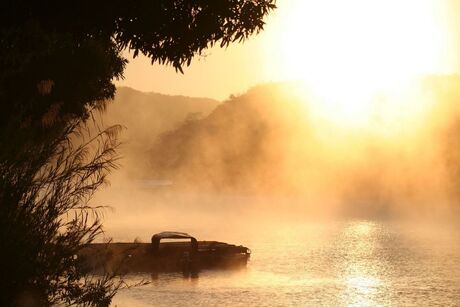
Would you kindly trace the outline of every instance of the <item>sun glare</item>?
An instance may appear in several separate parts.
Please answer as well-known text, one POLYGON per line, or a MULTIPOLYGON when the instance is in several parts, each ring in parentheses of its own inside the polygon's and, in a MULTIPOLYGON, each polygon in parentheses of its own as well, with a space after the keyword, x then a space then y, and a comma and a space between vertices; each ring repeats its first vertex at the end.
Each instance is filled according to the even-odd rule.
MULTIPOLYGON (((317 98, 313 110, 319 114, 341 124, 362 126, 367 122, 375 108, 371 98, 379 92, 401 90, 401 84, 417 76, 432 73, 440 73, 444 67, 443 50, 442 8, 439 1, 433 0, 320 0, 290 0, 279 3, 280 9, 277 19, 279 32, 269 48, 271 58, 274 52, 280 58, 270 64, 282 79, 304 81, 317 98)), ((406 111, 412 107, 405 106, 406 111)))

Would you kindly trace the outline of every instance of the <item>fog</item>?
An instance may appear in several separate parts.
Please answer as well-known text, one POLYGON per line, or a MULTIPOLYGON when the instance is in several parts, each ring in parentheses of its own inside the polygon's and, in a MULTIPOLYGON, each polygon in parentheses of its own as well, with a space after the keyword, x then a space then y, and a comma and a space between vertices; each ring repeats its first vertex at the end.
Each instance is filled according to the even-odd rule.
POLYGON ((101 120, 105 124, 118 123, 127 127, 120 137, 124 144, 120 150, 122 158, 120 168, 110 176, 111 185, 96 194, 93 203, 112 207, 106 213, 105 225, 108 235, 121 240, 133 240, 136 235, 146 241, 152 233, 164 230, 183 230, 199 235, 211 233, 223 236, 235 229, 278 227, 284 223, 301 224, 305 221, 358 218, 373 219, 422 219, 435 221, 452 219, 460 208, 460 109, 457 102, 460 98, 460 76, 429 76, 413 81, 403 92, 393 93, 380 92, 371 97, 372 111, 357 125, 346 125, 337 120, 338 116, 328 118, 318 111, 319 100, 312 92, 298 83, 276 83, 257 86, 245 93, 232 96, 224 102, 194 98, 141 93, 128 88, 121 88, 101 120))

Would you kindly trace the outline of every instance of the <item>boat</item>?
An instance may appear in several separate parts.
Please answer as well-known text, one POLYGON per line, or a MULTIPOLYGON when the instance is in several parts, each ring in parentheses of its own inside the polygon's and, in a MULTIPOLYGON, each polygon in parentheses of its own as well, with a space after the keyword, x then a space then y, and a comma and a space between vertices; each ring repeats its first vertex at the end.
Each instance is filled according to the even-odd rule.
POLYGON ((194 237, 186 233, 166 231, 152 235, 151 243, 94 243, 86 245, 77 255, 85 271, 95 273, 117 273, 121 274, 147 272, 153 273, 168 272, 180 272, 193 274, 203 269, 229 269, 245 267, 251 255, 251 249, 241 245, 235 245, 217 241, 199 241, 194 237))

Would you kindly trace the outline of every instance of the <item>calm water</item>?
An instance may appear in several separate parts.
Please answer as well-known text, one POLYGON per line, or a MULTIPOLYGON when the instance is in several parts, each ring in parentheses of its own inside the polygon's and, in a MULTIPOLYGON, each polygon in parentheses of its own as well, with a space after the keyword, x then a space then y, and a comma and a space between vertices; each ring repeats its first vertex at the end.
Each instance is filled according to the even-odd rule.
MULTIPOLYGON (((114 300, 114 305, 123 306, 345 306, 460 306, 460 228, 453 225, 419 226, 362 220, 354 221, 273 227, 241 233, 226 234, 225 239, 231 242, 249 246, 254 251, 246 269, 238 271, 201 271, 198 279, 185 279, 179 274, 161 275, 146 286, 121 290, 114 300)), ((130 282, 145 279, 151 280, 149 275, 129 275, 130 282)))

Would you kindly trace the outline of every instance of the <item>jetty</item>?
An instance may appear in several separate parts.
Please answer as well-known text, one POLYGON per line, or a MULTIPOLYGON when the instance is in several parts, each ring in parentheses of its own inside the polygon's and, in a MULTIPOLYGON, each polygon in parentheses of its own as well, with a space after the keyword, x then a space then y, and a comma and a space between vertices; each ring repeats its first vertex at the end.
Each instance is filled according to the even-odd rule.
POLYGON ((152 235, 151 243, 94 243, 86 245, 77 255, 85 271, 95 273, 133 273, 148 272, 152 273, 169 272, 195 273, 203 269, 228 269, 245 267, 250 257, 251 252, 249 248, 217 241, 199 241, 194 237, 186 233, 166 231, 152 235))

